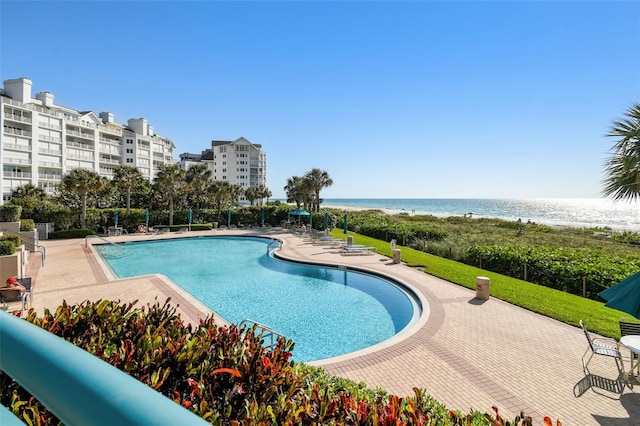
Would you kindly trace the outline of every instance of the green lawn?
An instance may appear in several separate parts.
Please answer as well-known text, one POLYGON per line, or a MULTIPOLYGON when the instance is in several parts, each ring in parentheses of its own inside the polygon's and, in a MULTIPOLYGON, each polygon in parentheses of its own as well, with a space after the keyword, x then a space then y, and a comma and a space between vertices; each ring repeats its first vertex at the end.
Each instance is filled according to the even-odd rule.
MULTIPOLYGON (((402 261, 411 266, 421 266, 425 268, 425 272, 448 281, 475 290, 477 276, 485 276, 491 279, 491 296, 571 325, 579 326, 579 321, 583 320, 590 331, 601 335, 619 339, 620 335, 618 320, 623 317, 632 318, 628 314, 605 307, 603 303, 587 299, 560 291, 470 266, 454 261, 435 256, 405 247, 397 246, 396 248, 401 249, 402 261)), ((390 247, 387 242, 349 232, 354 239, 354 243, 368 246, 376 247, 378 253, 391 257, 392 253, 390 247)), ((335 229, 331 232, 334 237, 346 239, 345 235, 341 229, 335 229)))

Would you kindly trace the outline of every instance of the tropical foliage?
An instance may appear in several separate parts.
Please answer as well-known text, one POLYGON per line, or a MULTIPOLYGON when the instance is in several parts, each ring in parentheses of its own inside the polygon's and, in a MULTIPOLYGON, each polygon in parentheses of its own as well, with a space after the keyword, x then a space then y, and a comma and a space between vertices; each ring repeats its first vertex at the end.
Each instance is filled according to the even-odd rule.
POLYGON ((332 185, 333 181, 327 172, 317 168, 313 168, 302 176, 293 176, 288 179, 284 188, 287 198, 287 203, 295 203, 298 209, 302 207, 314 212, 319 212, 321 203, 320 192, 323 189, 332 185))
POLYGON ((640 104, 635 104, 626 111, 626 118, 613 123, 607 136, 616 138, 617 142, 613 146, 611 155, 607 162, 605 171, 607 175, 604 181, 605 188, 603 194, 617 200, 637 200, 640 196, 640 104))
MULTIPOLYGON (((522 413, 513 422, 505 421, 493 406, 493 413, 483 413, 473 410, 467 414, 446 407, 431 397, 423 390, 415 388, 413 396, 401 397, 386 394, 383 390, 368 390, 361 384, 327 376, 317 369, 300 366, 291 360, 292 341, 280 338, 272 349, 265 347, 260 329, 217 325, 211 316, 194 326, 185 324, 167 300, 162 306, 158 303, 139 309, 130 304, 101 300, 72 306, 64 304, 52 312, 46 310, 42 317, 37 317, 34 310, 29 311, 26 320, 80 347, 125 372, 213 424, 236 425, 272 424, 383 425, 532 425, 532 419, 522 413)), ((58 424, 58 419, 8 376, 0 372, 0 402, 17 416, 29 424, 51 425, 58 424)), ((551 420, 544 418, 545 424, 551 425, 551 420)))

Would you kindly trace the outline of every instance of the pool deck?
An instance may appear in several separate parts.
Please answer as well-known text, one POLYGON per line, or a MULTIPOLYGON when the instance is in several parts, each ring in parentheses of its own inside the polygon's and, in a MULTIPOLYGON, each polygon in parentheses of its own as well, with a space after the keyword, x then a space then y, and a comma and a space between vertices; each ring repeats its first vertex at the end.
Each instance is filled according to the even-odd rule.
MULTIPOLYGON (((267 229, 191 232, 154 235, 129 235, 107 238, 112 242, 211 235, 255 235, 276 238, 285 242, 278 255, 286 258, 366 269, 395 278, 416 291, 428 306, 423 317, 415 327, 386 343, 350 356, 319 362, 329 373, 364 382, 370 387, 382 387, 390 393, 402 396, 412 395, 414 387, 423 388, 433 397, 453 409, 492 412, 491 407, 496 405, 505 419, 511 420, 522 410, 533 417, 535 425, 541 424, 544 416, 562 420, 563 425, 640 425, 640 383, 632 390, 625 386, 624 393, 614 393, 617 371, 613 360, 595 356, 590 365, 595 385, 591 387, 582 370, 581 358, 588 344, 582 330, 492 298, 486 301, 475 298, 475 291, 458 286, 402 264, 393 264, 391 259, 377 254, 366 256, 342 256, 337 249, 313 244, 280 228, 267 229)), ((186 321, 195 322, 211 314, 209 309, 160 274, 120 280, 114 278, 90 247, 85 248, 85 239, 40 241, 46 248, 46 266, 41 267, 40 256, 31 255, 27 274, 34 278, 33 308, 42 313, 45 307, 53 310, 63 302, 77 303, 87 300, 109 299, 124 302, 138 300, 138 307, 170 297, 186 321)), ((88 245, 105 242, 92 237, 88 245)), ((628 367, 628 350, 623 354, 628 367)))

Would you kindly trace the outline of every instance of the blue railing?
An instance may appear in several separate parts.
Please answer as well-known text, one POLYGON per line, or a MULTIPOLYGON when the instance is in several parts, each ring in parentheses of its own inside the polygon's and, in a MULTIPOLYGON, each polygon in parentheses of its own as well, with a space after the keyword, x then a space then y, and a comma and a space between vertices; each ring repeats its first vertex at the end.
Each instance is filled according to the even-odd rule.
MULTIPOLYGON (((205 425, 209 423, 132 377, 76 346, 24 320, 0 310, 0 339, 2 343, 0 355, 0 370, 10 376, 67 425, 205 425)), ((3 425, 8 417, 6 410, 0 410, 0 419, 3 425)))

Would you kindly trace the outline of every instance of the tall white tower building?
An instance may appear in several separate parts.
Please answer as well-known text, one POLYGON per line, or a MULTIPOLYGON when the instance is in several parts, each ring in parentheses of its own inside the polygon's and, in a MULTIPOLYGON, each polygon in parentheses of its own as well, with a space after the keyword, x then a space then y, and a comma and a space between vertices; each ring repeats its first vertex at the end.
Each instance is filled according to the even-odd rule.
POLYGON ((79 111, 54 104, 54 95, 48 92, 39 92, 32 98, 32 82, 26 78, 4 80, 4 87, 0 92, 2 111, 0 118, 0 159, 3 169, 0 179, 2 191, 2 203, 6 203, 15 189, 29 183, 44 189, 49 194, 55 194, 57 184, 61 182, 63 175, 76 168, 84 168, 111 179, 115 166, 125 165, 138 168, 144 177, 152 181, 161 165, 175 163, 172 155, 175 145, 167 138, 156 134, 145 118, 129 119, 127 125, 116 123, 111 112, 103 112, 98 115, 90 111, 79 111))
MULTIPOLYGON (((206 164, 209 169, 213 171, 213 180, 225 180, 233 184, 238 184, 245 190, 251 187, 266 186, 266 153, 262 151, 262 146, 259 144, 254 144, 243 137, 241 137, 233 141, 223 141, 213 140, 211 149, 202 152, 200 161, 206 164)), ((242 204, 247 204, 246 198, 241 197, 239 201, 242 204)))

